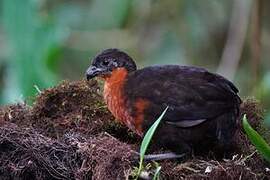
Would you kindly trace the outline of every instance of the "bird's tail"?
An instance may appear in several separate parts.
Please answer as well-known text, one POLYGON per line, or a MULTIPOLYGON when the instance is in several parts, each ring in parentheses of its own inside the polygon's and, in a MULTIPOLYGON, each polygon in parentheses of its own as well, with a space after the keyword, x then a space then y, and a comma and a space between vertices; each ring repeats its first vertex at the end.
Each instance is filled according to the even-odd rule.
POLYGON ((217 118, 217 122, 216 135, 220 148, 225 149, 223 150, 229 149, 231 148, 233 140, 233 138, 237 128, 237 119, 239 115, 239 109, 234 109, 229 112, 227 112, 217 118))

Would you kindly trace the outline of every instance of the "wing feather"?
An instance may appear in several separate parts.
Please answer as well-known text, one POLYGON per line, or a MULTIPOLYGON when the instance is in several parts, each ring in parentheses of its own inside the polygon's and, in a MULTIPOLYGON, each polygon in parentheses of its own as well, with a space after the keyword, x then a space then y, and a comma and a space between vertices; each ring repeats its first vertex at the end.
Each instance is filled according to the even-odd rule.
POLYGON ((143 98, 150 102, 149 106, 146 113, 151 117, 157 117, 167 105, 169 108, 164 118, 169 124, 173 124, 180 127, 191 127, 202 123, 209 119, 216 117, 234 108, 238 108, 238 104, 240 103, 240 99, 237 94, 238 90, 231 82, 219 75, 211 73, 204 69, 200 68, 174 65, 169 65, 165 66, 153 66, 142 69, 130 74, 127 80, 125 88, 126 94, 128 98, 128 102, 132 107, 132 103, 138 98, 143 98))

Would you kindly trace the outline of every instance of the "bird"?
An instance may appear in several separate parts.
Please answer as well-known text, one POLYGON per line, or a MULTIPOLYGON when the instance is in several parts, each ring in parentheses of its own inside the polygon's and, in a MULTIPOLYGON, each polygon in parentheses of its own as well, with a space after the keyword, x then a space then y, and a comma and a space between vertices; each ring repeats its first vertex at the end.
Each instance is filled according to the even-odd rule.
POLYGON ((97 77, 104 81, 103 96, 109 110, 115 118, 141 137, 143 137, 147 131, 160 115, 167 106, 168 108, 160 123, 151 141, 152 147, 159 147, 177 153, 193 153, 208 152, 215 149, 222 151, 226 151, 231 148, 233 140, 237 127, 237 120, 239 116, 239 108, 242 101, 238 94, 239 92, 233 83, 222 76, 215 73, 212 73, 203 68, 192 66, 170 65, 158 65, 150 66, 138 69, 134 60, 125 52, 115 48, 110 48, 102 51, 95 56, 92 61, 86 72, 86 76, 87 80, 97 77))

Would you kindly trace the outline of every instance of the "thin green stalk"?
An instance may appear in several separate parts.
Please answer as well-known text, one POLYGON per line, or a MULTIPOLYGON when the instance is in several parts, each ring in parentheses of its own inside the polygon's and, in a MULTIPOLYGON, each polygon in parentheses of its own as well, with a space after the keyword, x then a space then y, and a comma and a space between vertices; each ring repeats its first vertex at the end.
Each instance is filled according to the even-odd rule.
POLYGON ((137 180, 143 168, 143 162, 146 151, 153 136, 153 135, 157 128, 160 122, 167 111, 169 107, 166 107, 166 108, 162 113, 160 116, 155 122, 149 129, 145 135, 140 147, 140 159, 138 173, 136 178, 137 180))

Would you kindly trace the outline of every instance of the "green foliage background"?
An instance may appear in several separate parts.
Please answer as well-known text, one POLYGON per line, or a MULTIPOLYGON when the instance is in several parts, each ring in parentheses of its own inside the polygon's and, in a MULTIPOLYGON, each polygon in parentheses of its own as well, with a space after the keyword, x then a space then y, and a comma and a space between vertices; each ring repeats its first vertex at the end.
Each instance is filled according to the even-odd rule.
MULTIPOLYGON (((0 97, 0 103, 5 104, 25 100, 30 103, 32 98, 37 92, 34 87, 35 84, 41 89, 52 86, 64 79, 76 80, 84 77, 84 73, 92 58, 95 54, 103 49, 111 47, 121 48, 129 53, 141 67, 154 64, 177 64, 201 66, 215 72, 220 62, 227 36, 234 0, 219 1, 207 0, 202 1, 194 0, 112 0, 78 0, 74 1, 66 0, 0 0, 0 97)), ((261 44, 262 48, 259 66, 259 77, 254 81, 252 70, 252 56, 251 23, 250 21, 244 48, 234 81, 241 91, 241 97, 254 96, 262 101, 266 109, 270 109, 270 33, 269 26, 270 2, 266 0, 260 0, 263 4, 261 15, 261 44)), ((270 115, 268 117, 270 123, 270 115)))

